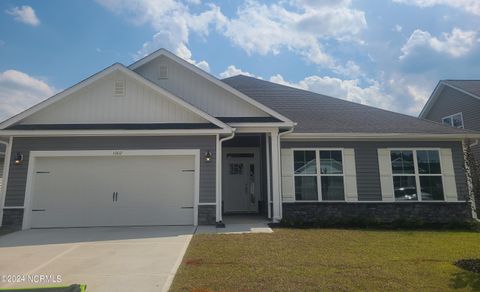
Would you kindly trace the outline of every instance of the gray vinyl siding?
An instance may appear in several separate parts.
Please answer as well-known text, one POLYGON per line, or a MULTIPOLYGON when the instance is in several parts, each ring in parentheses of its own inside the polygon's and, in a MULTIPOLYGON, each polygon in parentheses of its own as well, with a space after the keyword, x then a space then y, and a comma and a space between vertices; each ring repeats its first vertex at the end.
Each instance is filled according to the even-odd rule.
POLYGON ((337 141, 282 141, 281 148, 307 148, 311 147, 326 148, 355 148, 355 156, 357 180, 358 198, 361 201, 382 201, 377 149, 382 148, 396 147, 401 148, 428 147, 437 148, 451 148, 456 179, 457 191, 459 200, 464 200, 467 196, 465 173, 463 168, 464 162, 461 142, 450 142, 436 141, 432 142, 424 141, 337 141))
MULTIPOLYGON (((144 149, 200 149, 201 153, 208 151, 212 152, 213 157, 215 157, 216 136, 182 136, 160 137, 155 137, 51 137, 41 138, 25 137, 13 139, 12 154, 12 162, 16 153, 22 153, 24 156, 24 162, 17 166, 12 163, 10 164, 9 178, 5 200, 5 207, 19 206, 23 206, 26 187, 26 181, 28 168, 29 154, 30 151, 49 151, 72 150, 121 150, 144 149)), ((206 163, 204 159, 200 159, 200 184, 199 199, 200 203, 215 203, 215 183, 216 175, 214 162, 206 163)))
MULTIPOLYGON (((465 129, 477 131, 480 131, 480 100, 452 88, 445 86, 443 90, 425 117, 426 119, 441 123, 443 117, 455 114, 461 112, 463 116, 464 124, 465 129)), ((480 146, 472 147, 472 149, 479 161, 480 159, 480 146)))

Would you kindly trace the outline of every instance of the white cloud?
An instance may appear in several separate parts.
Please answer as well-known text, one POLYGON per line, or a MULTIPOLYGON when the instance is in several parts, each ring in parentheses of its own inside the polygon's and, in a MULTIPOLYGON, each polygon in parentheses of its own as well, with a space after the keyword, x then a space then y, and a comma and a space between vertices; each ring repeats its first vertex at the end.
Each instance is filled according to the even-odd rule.
POLYGON ((471 13, 476 15, 480 15, 480 1, 476 0, 393 0, 394 2, 417 6, 423 8, 427 7, 431 7, 439 5, 443 5, 463 10, 468 13, 471 13))
POLYGON ((237 68, 233 65, 229 65, 226 70, 220 73, 219 76, 222 78, 226 78, 238 75, 243 75, 252 77, 256 77, 255 75, 245 71, 240 70, 242 69, 237 68))
POLYGON ((394 31, 399 32, 400 32, 404 29, 403 28, 401 25, 397 24, 396 24, 394 28, 394 31))
POLYGON ((478 41, 476 37, 476 31, 464 31, 458 28, 453 28, 452 33, 443 33, 440 39, 431 35, 429 32, 417 29, 413 32, 408 40, 401 49, 402 54, 399 59, 403 59, 413 53, 420 48, 428 48, 439 53, 445 53, 454 58, 462 57, 463 56, 470 52, 478 41))
POLYGON ((167 49, 204 70, 209 71, 209 65, 205 60, 199 61, 192 59, 192 54, 188 47, 189 38, 192 31, 205 36, 209 34, 209 26, 213 23, 221 23, 224 17, 219 8, 213 4, 208 6, 208 10, 198 14, 191 13, 186 5, 179 1, 169 0, 158 1, 156 0, 142 0, 138 1, 120 0, 96 0, 102 5, 112 12, 124 16, 136 25, 140 25, 147 24, 157 31, 153 36, 151 40, 144 43, 135 56, 136 60, 162 47, 167 49))
POLYGON ((32 26, 37 26, 40 24, 40 20, 37 17, 33 8, 29 6, 23 6, 19 7, 15 7, 11 9, 6 10, 6 13, 13 16, 15 20, 32 26))
POLYGON ((343 80, 335 77, 323 76, 323 77, 314 75, 305 78, 296 83, 286 81, 280 74, 278 74, 271 77, 269 81, 306 90, 334 97, 341 98, 346 100, 363 104, 378 107, 385 109, 394 110, 396 107, 395 99, 391 95, 384 92, 381 87, 380 83, 373 81, 367 86, 365 87, 360 86, 359 81, 355 79, 347 80, 343 80))
POLYGON ((180 56, 195 64, 205 66, 205 61, 201 64, 191 59, 191 53, 187 46, 192 32, 202 36, 208 36, 212 29, 225 36, 235 45, 243 49, 249 54, 277 54, 283 49, 293 51, 313 63, 329 67, 338 66, 331 56, 325 52, 322 43, 331 39, 343 41, 350 40, 359 41, 359 33, 366 28, 366 21, 364 12, 351 7, 351 0, 335 1, 291 0, 269 5, 260 3, 255 0, 247 0, 238 8, 234 17, 228 18, 221 11, 219 7, 213 4, 208 4, 203 12, 195 13, 191 12, 186 2, 171 0, 162 1, 160 6, 158 0, 142 0, 138 1, 120 0, 96 0, 102 5, 114 13, 124 15, 135 24, 149 24, 157 31, 150 41, 144 43, 142 48, 137 52, 136 57, 140 58, 161 47, 165 47, 180 56))
POLYGON ((26 109, 48 97, 52 96, 57 90, 43 81, 28 75, 28 74, 15 70, 7 70, 0 73, 0 119, 2 120, 20 112, 26 109))
POLYGON ((296 0, 268 5, 253 0, 249 0, 237 10, 237 16, 227 20, 222 26, 224 35, 230 39, 233 43, 250 54, 257 53, 262 55, 269 54, 278 54, 281 49, 287 49, 303 56, 313 63, 325 66, 334 66, 334 60, 325 52, 321 41, 330 39, 341 40, 355 39, 361 31, 366 28, 365 12, 350 8, 350 1, 326 1, 296 0))

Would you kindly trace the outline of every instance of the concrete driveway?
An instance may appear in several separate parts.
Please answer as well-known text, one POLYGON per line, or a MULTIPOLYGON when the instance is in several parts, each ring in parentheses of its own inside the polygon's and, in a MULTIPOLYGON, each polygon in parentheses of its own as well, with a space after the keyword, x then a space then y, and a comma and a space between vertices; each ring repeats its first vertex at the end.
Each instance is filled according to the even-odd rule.
POLYGON ((82 284, 87 284, 87 291, 163 291, 168 290, 194 231, 193 226, 175 227, 127 227, 93 228, 41 229, 22 231, 0 236, 0 288, 82 284), (21 282, 14 284, 7 282, 13 280, 21 282), (13 275, 26 277, 18 277, 12 278, 13 275))

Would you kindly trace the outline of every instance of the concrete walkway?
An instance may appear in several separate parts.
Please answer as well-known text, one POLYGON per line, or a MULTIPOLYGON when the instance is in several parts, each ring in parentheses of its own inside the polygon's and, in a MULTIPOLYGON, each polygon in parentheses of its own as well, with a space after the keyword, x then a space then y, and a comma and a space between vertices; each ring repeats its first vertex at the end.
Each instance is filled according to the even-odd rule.
POLYGON ((210 233, 221 234, 230 234, 253 233, 272 233, 273 231, 268 225, 269 221, 264 218, 265 217, 254 215, 223 215, 223 221, 225 224, 225 228, 217 228, 214 226, 198 226, 196 234, 206 234, 210 233))
POLYGON ((15 232, 0 237, 0 288, 11 288, 79 284, 87 284, 87 291, 167 291, 182 260, 193 234, 216 233, 220 234, 243 233, 269 233, 274 232, 267 226, 268 222, 261 217, 225 217, 226 228, 218 228, 211 226, 194 226, 118 227, 37 229, 15 232), (22 276, 13 278, 10 276, 22 276))
POLYGON ((0 287, 4 288, 80 284, 87 284, 87 291, 166 291, 170 286, 171 282, 187 248, 195 228, 191 226, 182 227, 129 227, 95 228, 41 229, 22 231, 0 236, 0 287), (8 283, 9 275, 24 275, 26 279, 15 279, 21 283, 8 283), (47 279, 40 280, 40 275, 47 276, 47 279))

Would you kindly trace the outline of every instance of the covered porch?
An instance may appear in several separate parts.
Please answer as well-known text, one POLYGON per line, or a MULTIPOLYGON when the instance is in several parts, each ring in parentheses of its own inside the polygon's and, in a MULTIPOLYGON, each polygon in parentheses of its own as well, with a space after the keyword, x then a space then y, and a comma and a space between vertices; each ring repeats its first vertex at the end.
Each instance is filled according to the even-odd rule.
POLYGON ((217 150, 217 207, 216 218, 217 226, 223 226, 227 224, 237 224, 241 222, 262 221, 272 221, 277 222, 281 219, 280 162, 279 140, 278 129, 239 131, 234 135, 218 139, 217 150))

